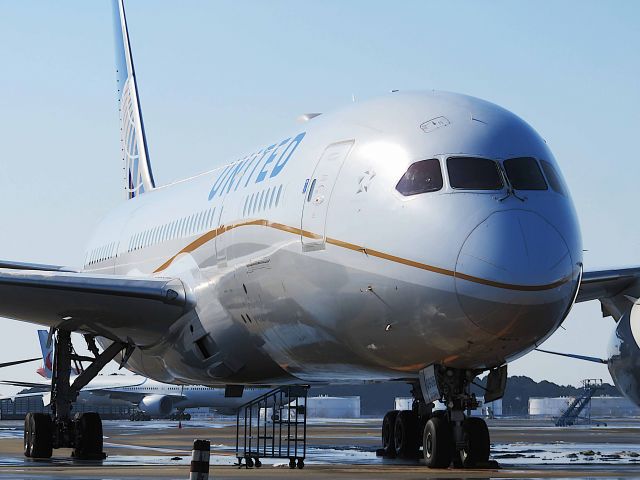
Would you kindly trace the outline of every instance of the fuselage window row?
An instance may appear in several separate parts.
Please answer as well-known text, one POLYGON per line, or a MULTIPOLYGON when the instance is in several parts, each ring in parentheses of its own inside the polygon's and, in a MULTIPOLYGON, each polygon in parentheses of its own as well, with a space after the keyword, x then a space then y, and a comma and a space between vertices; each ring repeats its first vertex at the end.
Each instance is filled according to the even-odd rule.
POLYGON ((92 250, 87 254, 85 262, 85 267, 104 261, 108 260, 116 256, 116 250, 117 242, 111 242, 111 243, 98 247, 92 250))
POLYGON ((270 187, 259 192, 255 192, 246 196, 244 202, 242 213, 243 218, 244 217, 250 216, 268 209, 278 207, 282 193, 283 185, 270 187))
MULTIPOLYGON (((156 244, 175 239, 193 235, 197 233, 212 229, 214 226, 216 207, 214 207, 164 224, 135 234, 130 237, 126 252, 132 252, 156 244)), ((117 242, 111 242, 109 244, 92 249, 86 256, 85 267, 109 260, 117 256, 117 242)))
POLYGON ((133 235, 130 239, 127 251, 130 252, 134 251, 167 241, 189 236, 212 229, 214 226, 214 222, 216 209, 215 207, 189 216, 174 220, 163 225, 155 227, 133 235))
MULTIPOLYGON (((147 247, 167 241, 194 235, 214 228, 216 207, 214 207, 164 224, 132 235, 129 240, 126 252, 130 253, 147 247)), ((283 185, 270 187, 246 196, 243 209, 243 218, 279 206, 283 190, 283 185)), ((87 254, 86 267, 115 258, 117 254, 117 241, 94 249, 87 254)))

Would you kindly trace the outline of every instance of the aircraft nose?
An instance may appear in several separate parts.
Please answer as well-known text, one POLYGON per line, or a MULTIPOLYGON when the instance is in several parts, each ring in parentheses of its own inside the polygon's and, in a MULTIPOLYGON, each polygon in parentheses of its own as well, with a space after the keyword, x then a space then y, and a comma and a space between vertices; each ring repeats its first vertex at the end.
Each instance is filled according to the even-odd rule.
POLYGON ((574 272, 569 248, 560 234, 553 226, 537 213, 524 210, 507 210, 494 213, 476 227, 467 238, 460 251, 456 266, 456 290, 461 307, 468 318, 486 332, 507 338, 539 338, 546 335, 560 321, 570 302, 575 286, 572 280, 574 272))

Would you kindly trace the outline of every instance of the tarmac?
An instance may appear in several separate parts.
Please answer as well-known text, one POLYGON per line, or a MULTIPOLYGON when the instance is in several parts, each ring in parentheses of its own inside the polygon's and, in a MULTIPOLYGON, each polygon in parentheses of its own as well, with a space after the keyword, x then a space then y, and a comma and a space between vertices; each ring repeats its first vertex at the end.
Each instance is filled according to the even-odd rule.
POLYGON ((309 421, 307 453, 304 470, 290 469, 286 459, 264 459, 262 468, 238 468, 235 453, 235 419, 221 419, 184 421, 181 429, 175 421, 132 422, 126 421, 104 421, 106 460, 99 462, 77 461, 72 458, 70 450, 56 450, 51 460, 27 460, 22 454, 22 421, 0 421, 0 479, 35 479, 188 479, 192 444, 195 438, 210 440, 212 447, 210 479, 254 478, 275 479, 285 478, 373 479, 478 478, 640 478, 640 419, 617 420, 598 425, 557 428, 549 421, 507 419, 489 420, 492 443, 492 458, 501 464, 499 469, 483 470, 429 470, 420 461, 388 460, 377 457, 375 451, 380 445, 380 419, 334 420, 309 421))

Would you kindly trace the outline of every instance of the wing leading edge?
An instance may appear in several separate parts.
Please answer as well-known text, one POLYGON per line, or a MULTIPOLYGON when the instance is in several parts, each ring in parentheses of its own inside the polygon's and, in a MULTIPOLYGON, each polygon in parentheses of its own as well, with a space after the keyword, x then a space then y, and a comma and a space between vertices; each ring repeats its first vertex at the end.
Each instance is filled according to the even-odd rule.
POLYGON ((152 345, 169 332, 174 322, 194 308, 194 302, 188 289, 181 280, 168 278, 140 278, 55 271, 41 271, 14 269, 0 269, 0 316, 37 324, 97 335, 127 343, 133 341, 136 346, 152 345))
POLYGON ((617 321, 624 313, 630 304, 636 301, 640 296, 640 267, 632 267, 630 268, 604 270, 583 273, 582 279, 576 300, 576 302, 583 302, 593 300, 600 300, 602 307, 603 316, 611 316, 617 321))

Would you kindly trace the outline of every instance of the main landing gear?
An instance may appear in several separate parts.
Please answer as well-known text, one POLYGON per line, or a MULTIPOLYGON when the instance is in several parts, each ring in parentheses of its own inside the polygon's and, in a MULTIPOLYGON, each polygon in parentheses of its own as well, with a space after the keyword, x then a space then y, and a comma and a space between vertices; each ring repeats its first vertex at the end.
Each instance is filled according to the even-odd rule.
POLYGON ((51 458, 53 448, 73 448, 73 457, 80 459, 104 459, 102 422, 98 413, 87 413, 71 415, 72 405, 82 388, 99 373, 101 369, 126 347, 123 364, 128 358, 132 350, 121 343, 113 343, 103 352, 99 353, 93 337, 86 334, 87 345, 95 357, 83 357, 75 354, 72 347, 70 331, 59 329, 49 337, 55 342, 51 395, 51 403, 52 415, 41 413, 28 413, 25 418, 24 439, 24 456, 34 458, 51 458), (71 385, 70 381, 71 361, 77 362, 82 361, 92 362, 88 368, 80 373, 71 385))
MULTIPOLYGON (((431 468, 447 468, 451 465, 458 468, 485 468, 498 466, 489 460, 490 450, 490 437, 486 422, 480 418, 466 416, 463 412, 475 409, 480 405, 474 394, 470 393, 471 382, 479 372, 435 366, 427 373, 428 377, 413 385, 412 394, 414 398, 412 410, 390 411, 384 417, 382 427, 382 448, 378 453, 387 458, 419 459, 422 447, 422 456, 426 465, 431 468), (446 404, 446 410, 433 411, 435 399, 440 399, 446 404)), ((487 388, 486 397, 493 399, 501 397, 504 390, 504 381, 496 381, 496 376, 506 379, 506 368, 490 373, 492 377, 488 383, 502 390, 490 392, 487 388)))

